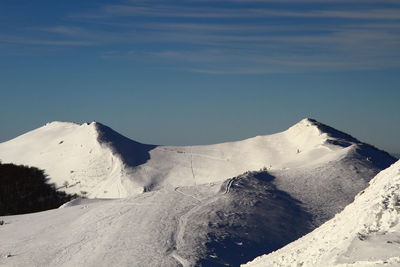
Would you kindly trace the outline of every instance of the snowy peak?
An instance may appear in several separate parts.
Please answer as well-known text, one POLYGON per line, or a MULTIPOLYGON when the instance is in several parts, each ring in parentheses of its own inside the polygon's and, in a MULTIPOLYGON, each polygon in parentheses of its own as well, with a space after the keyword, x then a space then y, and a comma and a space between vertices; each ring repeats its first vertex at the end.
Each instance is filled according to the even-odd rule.
POLYGON ((101 143, 106 143, 122 141, 122 140, 126 142, 128 141, 134 143, 138 145, 145 145, 130 139, 120 134, 111 128, 101 123, 97 122, 92 122, 90 125, 94 127, 98 134, 98 136, 97 140, 101 143))
POLYGON ((156 147, 153 145, 145 145, 130 139, 118 133, 109 127, 105 125, 95 121, 89 123, 87 122, 80 124, 68 122, 54 121, 55 122, 48 123, 44 126, 38 129, 43 136, 49 133, 60 136, 65 135, 78 135, 74 142, 81 145, 87 144, 87 138, 92 138, 91 142, 93 145, 97 145, 109 151, 116 157, 129 167, 137 166, 146 162, 150 157, 148 151, 156 147))
POLYGON ((296 124, 299 124, 307 126, 311 126, 317 124, 315 123, 320 123, 318 122, 314 119, 310 118, 305 118, 303 119, 296 124))
POLYGON ((83 194, 89 197, 102 197, 113 198, 124 197, 128 195, 127 189, 132 194, 141 190, 139 186, 133 185, 127 174, 129 167, 144 163, 149 157, 147 151, 149 147, 133 141, 118 134, 107 127, 96 122, 79 124, 55 121, 11 140, 0 144, 0 159, 4 162, 34 166, 45 170, 50 177, 52 183, 55 183, 58 188, 69 193, 83 194))
POLYGON ((335 145, 338 145, 346 147, 347 146, 351 144, 349 143, 360 143, 360 141, 350 135, 340 131, 322 123, 318 122, 315 120, 309 119, 312 124, 319 130, 321 134, 326 134, 328 138, 327 137, 327 142, 331 143, 335 145))
POLYGON ((347 147, 353 144, 358 144, 361 142, 350 135, 347 134, 317 121, 314 119, 306 118, 291 127, 285 132, 288 138, 293 141, 299 143, 299 145, 312 146, 325 144, 326 145, 333 145, 343 147, 347 147))
MULTIPOLYGON (((75 125, 73 126, 77 126, 81 125, 73 122, 56 121, 54 121, 46 123, 43 127, 51 127, 64 126, 68 126, 68 125, 70 126, 75 125)), ((85 124, 87 124, 86 122, 85 124)))
POLYGON ((97 140, 100 144, 106 146, 111 150, 113 154, 118 156, 128 167, 134 167, 143 164, 149 160, 150 156, 149 151, 157 147, 156 145, 150 145, 142 144, 138 142, 132 140, 118 133, 109 127, 95 121, 93 124, 96 130, 98 135, 97 140))
POLYGON ((310 127, 315 129, 318 131, 319 135, 323 136, 328 140, 338 140, 345 141, 353 143, 360 143, 360 141, 352 136, 327 125, 317 121, 317 120, 309 118, 307 118, 300 121, 300 122, 296 124, 299 127, 310 127))

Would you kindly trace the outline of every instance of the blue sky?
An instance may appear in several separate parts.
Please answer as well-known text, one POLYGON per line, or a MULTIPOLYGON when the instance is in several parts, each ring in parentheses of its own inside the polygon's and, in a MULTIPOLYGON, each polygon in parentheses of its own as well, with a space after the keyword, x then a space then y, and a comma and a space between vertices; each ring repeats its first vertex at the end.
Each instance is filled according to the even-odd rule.
POLYGON ((138 141, 160 144, 203 144, 234 140, 281 131, 305 117, 312 117, 391 152, 400 152, 399 134, 400 126, 400 2, 392 0, 346 0, 253 0, 121 1, 43 1, 1 0, 0 5, 0 96, 0 141, 4 141, 53 120, 62 120, 79 122, 97 120, 138 141))

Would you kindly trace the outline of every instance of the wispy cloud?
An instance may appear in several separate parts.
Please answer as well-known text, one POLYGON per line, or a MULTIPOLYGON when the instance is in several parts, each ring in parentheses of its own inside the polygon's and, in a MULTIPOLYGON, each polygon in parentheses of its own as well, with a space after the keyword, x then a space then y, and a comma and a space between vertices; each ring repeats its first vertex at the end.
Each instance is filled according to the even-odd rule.
POLYGON ((400 19, 400 8, 372 9, 365 8, 357 10, 317 10, 299 11, 265 8, 220 8, 198 7, 190 7, 163 5, 148 6, 126 5, 108 5, 94 12, 88 13, 84 13, 72 15, 74 17, 89 18, 94 19, 118 17, 131 17, 135 16, 148 17, 162 17, 169 18, 173 17, 184 18, 216 18, 220 19, 227 18, 254 18, 281 17, 304 18, 330 18, 353 19, 367 19, 396 20, 400 19))
POLYGON ((216 69, 210 68, 204 69, 189 68, 183 70, 187 72, 206 74, 221 75, 249 75, 266 74, 279 73, 286 72, 281 70, 264 68, 263 69, 259 68, 240 68, 232 69, 228 68, 220 69, 216 69))
POLYGON ((57 46, 90 46, 95 45, 95 43, 90 41, 74 40, 62 40, 40 39, 36 39, 10 35, 0 35, 0 43, 12 43, 16 44, 35 45, 57 46))
POLYGON ((58 25, 60 26, 43 27, 33 28, 30 29, 45 31, 47 32, 59 34, 71 36, 80 36, 87 35, 89 32, 80 27, 67 26, 63 25, 58 25))
MULTIPOLYGON (((322 9, 321 5, 310 5, 310 8, 294 9, 289 5, 279 8, 263 5, 257 8, 239 4, 230 8, 225 5, 214 7, 202 4, 203 0, 191 0, 201 4, 188 5, 183 2, 168 3, 164 1, 124 1, 125 4, 104 5, 97 9, 67 15, 59 25, 33 25, 28 28, 29 35, 23 37, 17 34, 0 35, 0 42, 32 45, 77 47, 82 46, 95 46, 100 49, 99 55, 105 59, 133 60, 137 62, 160 64, 164 66, 174 65, 186 71, 201 73, 226 74, 254 74, 292 71, 377 68, 400 66, 400 50, 400 7, 375 6, 375 4, 358 6, 353 4, 351 9, 343 7, 347 1, 328 1, 344 3, 341 7, 322 9)), ((253 0, 250 2, 276 2, 265 0, 253 0)), ((228 2, 244 2, 241 0, 221 0, 228 2)), ((352 1, 352 3, 371 2, 366 0, 352 1)), ((300 0, 304 2, 315 2, 312 0, 300 0)))

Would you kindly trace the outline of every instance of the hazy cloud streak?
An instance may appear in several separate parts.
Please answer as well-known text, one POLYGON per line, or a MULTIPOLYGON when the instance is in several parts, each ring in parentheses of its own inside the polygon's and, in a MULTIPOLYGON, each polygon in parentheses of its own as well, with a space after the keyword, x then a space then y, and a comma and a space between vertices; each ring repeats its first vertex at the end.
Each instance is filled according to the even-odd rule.
MULTIPOLYGON (((224 7, 212 7, 200 4, 204 1, 190 1, 200 3, 194 6, 179 2, 141 1, 133 1, 129 4, 124 4, 105 5, 95 10, 85 11, 67 15, 63 24, 52 26, 32 26, 28 28, 31 35, 22 37, 17 34, 0 36, 0 42, 30 45, 59 46, 85 46, 108 47, 97 53, 104 59, 134 60, 167 66, 176 63, 180 68, 197 72, 206 72, 207 68, 213 73, 254 73, 256 68, 265 72, 284 72, 289 70, 294 72, 300 69, 334 69, 381 68, 387 66, 400 66, 397 60, 400 55, 400 8, 377 7, 362 5, 358 8, 322 9, 320 5, 302 9, 293 9, 289 6, 282 8, 263 5, 259 8, 235 5, 230 8, 224 7)), ((268 3, 273 1, 261 1, 250 2, 268 3)), ((238 3, 243 0, 231 0, 238 3)))

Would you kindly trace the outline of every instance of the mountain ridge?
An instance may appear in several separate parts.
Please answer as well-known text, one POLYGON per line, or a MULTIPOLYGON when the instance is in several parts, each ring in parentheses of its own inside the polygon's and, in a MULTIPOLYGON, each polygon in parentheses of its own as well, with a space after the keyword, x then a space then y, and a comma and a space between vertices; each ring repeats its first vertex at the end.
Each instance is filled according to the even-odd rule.
MULTIPOLYGON (((242 139, 235 140, 231 141, 214 143, 209 144, 195 145, 170 145, 154 144, 144 143, 123 135, 117 132, 110 127, 100 122, 96 121, 79 123, 67 121, 55 121, 49 122, 37 128, 27 132, 28 133, 36 130, 46 126, 90 126, 92 125, 102 131, 102 129, 107 128, 112 131, 125 137, 136 143, 145 145, 156 146, 172 146, 176 147, 195 146, 202 146, 213 145, 238 142, 245 141, 250 139, 263 137, 271 135, 277 134, 288 131, 292 128, 300 128, 307 129, 307 127, 313 127, 319 130, 319 135, 326 133, 328 137, 344 139, 356 143, 360 143, 362 142, 348 134, 331 127, 312 118, 305 118, 290 126, 288 129, 275 133, 259 135, 242 139)), ((4 141, 5 142, 9 141, 18 137, 17 137, 4 141)), ((27 134, 25 133, 19 136, 27 134)))
MULTIPOLYGON (((164 146, 144 144, 130 139, 120 134, 109 127, 97 122, 79 124, 55 121, 3 143, 0 143, 0 159, 6 162, 36 166, 46 170, 58 187, 65 183, 76 185, 64 189, 69 193, 87 192, 87 197, 122 197, 167 186, 168 187, 184 186, 221 181, 248 171, 253 171, 265 168, 276 171, 316 166, 345 157, 355 147, 364 147, 358 156, 377 161, 373 155, 362 155, 366 150, 378 153, 383 152, 331 127, 311 119, 303 119, 285 131, 270 135, 257 136, 243 140, 210 145, 188 146, 164 146), (106 188, 112 186, 112 191, 106 188)), ((386 161, 380 164, 380 168, 388 165, 386 161)), ((384 158, 391 159, 386 153, 384 158)))

